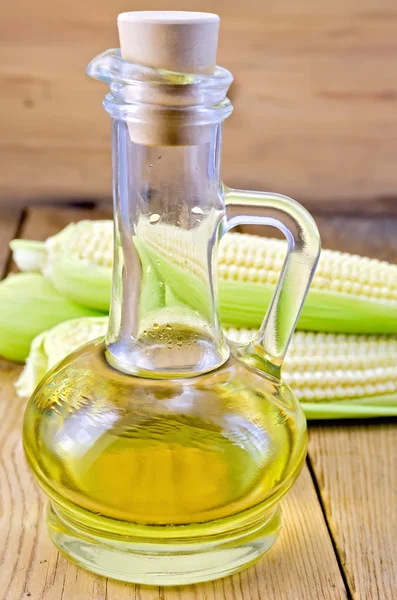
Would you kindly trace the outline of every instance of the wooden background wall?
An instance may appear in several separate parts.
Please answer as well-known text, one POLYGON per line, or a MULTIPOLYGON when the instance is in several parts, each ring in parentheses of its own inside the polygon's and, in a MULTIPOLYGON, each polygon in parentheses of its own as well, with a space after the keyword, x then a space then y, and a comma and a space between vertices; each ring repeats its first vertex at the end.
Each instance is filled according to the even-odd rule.
POLYGON ((223 176, 228 185, 257 189, 270 189, 290 194, 308 205, 321 203, 321 209, 332 210, 336 205, 350 211, 397 210, 397 0, 245 0, 154 0, 149 3, 145 0, 3 0, 0 11, 0 197, 3 201, 110 197, 110 142, 108 117, 100 105, 106 87, 89 79, 84 75, 85 66, 94 55, 107 48, 117 46, 116 17, 120 11, 139 9, 188 9, 218 12, 221 16, 221 32, 218 62, 232 70, 236 79, 231 95, 236 111, 226 124, 223 158, 223 176))

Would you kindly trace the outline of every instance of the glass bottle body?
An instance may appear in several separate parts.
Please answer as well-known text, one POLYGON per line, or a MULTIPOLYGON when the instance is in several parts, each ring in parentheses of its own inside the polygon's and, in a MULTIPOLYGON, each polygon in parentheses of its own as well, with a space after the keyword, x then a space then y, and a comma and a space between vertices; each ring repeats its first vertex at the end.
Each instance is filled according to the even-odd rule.
POLYGON ((169 379, 146 379, 122 373, 109 365, 103 339, 82 347, 57 366, 37 390, 26 411, 24 430, 24 442, 27 459, 38 482, 50 499, 49 520, 50 535, 57 546, 80 565, 103 575, 148 584, 182 584, 224 576, 247 565, 265 552, 276 540, 280 525, 278 504, 300 471, 306 452, 306 423, 300 408, 288 388, 272 377, 265 378, 244 365, 232 355, 220 368, 196 377, 169 379))
POLYGON ((230 191, 221 184, 219 173, 221 122, 232 110, 224 96, 232 77, 219 67, 215 76, 177 76, 125 63, 112 51, 95 59, 89 74, 110 83, 112 91, 104 105, 113 118, 114 266, 109 329, 105 340, 94 341, 74 352, 49 373, 34 392, 26 410, 23 435, 26 457, 36 479, 51 501, 48 516, 50 534, 57 547, 79 565, 112 578, 148 584, 186 584, 225 576, 251 564, 276 542, 280 525, 279 503, 301 469, 306 451, 306 424, 300 405, 279 378, 282 361, 318 258, 319 240, 315 225, 304 209, 283 195, 230 191), (219 321, 217 297, 217 247, 223 233, 241 222, 258 222, 278 226, 287 236, 290 250, 261 330, 250 344, 232 347, 225 339, 219 321), (150 95, 151 104, 145 105, 145 93, 150 95))

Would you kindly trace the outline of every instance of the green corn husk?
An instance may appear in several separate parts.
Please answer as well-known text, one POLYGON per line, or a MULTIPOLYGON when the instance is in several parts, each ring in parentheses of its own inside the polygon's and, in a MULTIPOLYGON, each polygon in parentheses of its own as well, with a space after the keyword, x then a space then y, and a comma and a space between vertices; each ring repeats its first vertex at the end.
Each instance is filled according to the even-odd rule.
POLYGON ((28 356, 32 340, 40 333, 67 319, 99 315, 98 311, 79 305, 62 296, 43 275, 36 273, 21 273, 10 275, 0 283, 0 355, 10 360, 23 362, 28 356))
MULTIPOLYGON (((300 332, 293 337, 283 368, 283 377, 286 383, 290 385, 302 405, 308 419, 364 418, 368 417, 397 416, 397 336, 376 336, 332 334, 328 335, 300 332)), ((105 334, 108 318, 91 318, 74 319, 60 324, 50 330, 39 335, 33 342, 25 368, 16 384, 17 393, 21 396, 29 396, 46 372, 59 361, 82 344, 105 334)), ((254 330, 242 330, 230 329, 225 331, 229 338, 239 342, 247 341, 254 335, 254 330)))
MULTIPOLYGON (((324 249, 296 329, 353 333, 397 333, 397 265, 324 249)), ((83 221, 69 226, 43 243, 15 239, 11 244, 16 262, 21 269, 41 271, 50 279, 58 291, 75 302, 105 311, 109 308, 111 278, 113 225, 111 221, 83 221)), ((258 328, 271 298, 285 256, 286 242, 235 233, 225 235, 219 249, 219 295, 222 322, 232 326, 258 328)), ((159 265, 157 275, 161 277, 166 272, 175 274, 175 284, 170 276, 168 283, 174 296, 184 304, 189 296, 189 304, 203 310, 206 282, 200 282, 200 266, 196 256, 187 256, 193 250, 184 245, 183 232, 174 227, 160 224, 146 229, 140 241, 140 253, 144 253, 154 265, 159 265), (192 268, 186 268, 186 261, 192 268)))
POLYGON ((113 228, 112 221, 82 221, 77 224, 70 224, 56 235, 49 238, 44 242, 25 240, 13 240, 10 244, 15 262, 21 271, 29 271, 42 272, 52 283, 59 293, 73 301, 85 306, 108 313, 109 308, 112 278, 112 271, 109 264, 112 260, 112 232, 113 228), (85 252, 86 256, 82 255, 81 250, 85 252), (89 235, 85 235, 88 227, 89 235), (84 239, 84 246, 80 244, 84 239))

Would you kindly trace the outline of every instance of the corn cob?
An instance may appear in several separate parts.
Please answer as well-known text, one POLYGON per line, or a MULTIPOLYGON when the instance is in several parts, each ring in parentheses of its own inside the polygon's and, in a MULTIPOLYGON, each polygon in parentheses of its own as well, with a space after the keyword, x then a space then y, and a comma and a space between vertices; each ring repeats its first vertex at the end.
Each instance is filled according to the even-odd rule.
MULTIPOLYGON (((349 401, 353 399, 384 395, 397 395, 397 336, 338 334, 331 333, 295 332, 283 365, 283 378, 300 401, 319 402, 328 400, 349 401)), ((242 343, 250 340, 254 332, 246 329, 227 329, 230 339, 242 343)))
POLYGON ((86 316, 100 315, 98 311, 77 304, 64 297, 56 290, 48 279, 37 273, 22 273, 10 275, 0 283, 0 312, 1 316, 0 355, 15 361, 24 361, 28 355, 31 342, 39 333, 65 320, 86 316))
MULTIPOLYGON (((397 333, 397 266, 381 261, 334 251, 323 250, 317 271, 297 325, 298 329, 318 331, 334 331, 354 333, 397 333)), ((74 301, 102 310, 108 310, 110 294, 112 257, 112 221, 83 221, 76 224, 72 224, 55 236, 43 243, 15 240, 11 244, 17 264, 23 270, 40 270, 51 280, 58 291, 74 301)), ((258 327, 272 295, 286 253, 286 242, 242 234, 232 233, 224 236, 219 248, 219 290, 221 317, 224 323, 240 327, 258 327)), ((149 239, 152 248, 161 249, 163 257, 175 266, 182 265, 186 258, 183 253, 183 238, 163 232, 156 225, 158 239, 156 245, 149 239)), ((196 282, 201 269, 198 262, 196 268, 196 282)), ((193 267, 196 263, 193 257, 187 257, 193 267)), ((196 291, 200 302, 200 290, 196 291)))
MULTIPOLYGON (((296 397, 300 400, 308 418, 340 418, 397 415, 397 336, 373 336, 313 333, 299 332, 294 335, 283 368, 283 380, 292 387, 296 397)), ((18 395, 29 396, 45 372, 72 351, 82 344, 105 334, 107 323, 107 317, 101 318, 82 318, 62 323, 37 337, 34 341, 24 370, 16 385, 18 395)), ((229 338, 239 343, 248 341, 254 335, 254 330, 242 330, 230 329, 225 331, 229 338)))

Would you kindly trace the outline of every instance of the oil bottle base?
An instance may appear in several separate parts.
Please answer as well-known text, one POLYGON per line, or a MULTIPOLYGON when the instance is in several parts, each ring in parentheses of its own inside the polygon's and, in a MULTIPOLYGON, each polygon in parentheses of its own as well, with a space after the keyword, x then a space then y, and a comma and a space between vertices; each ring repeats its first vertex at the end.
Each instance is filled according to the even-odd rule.
POLYGON ((280 511, 278 507, 270 514, 266 513, 259 527, 257 521, 254 530, 249 530, 238 536, 224 537, 220 540, 212 541, 208 538, 195 543, 187 539, 185 544, 182 540, 156 541, 141 543, 137 540, 131 541, 126 537, 117 536, 102 538, 96 532, 90 531, 85 526, 80 529, 76 522, 70 523, 67 517, 59 507, 48 504, 48 526, 51 539, 58 549, 68 558, 83 568, 103 576, 119 580, 147 585, 182 585, 203 582, 225 577, 249 566, 270 549, 278 538, 281 525, 280 511))

